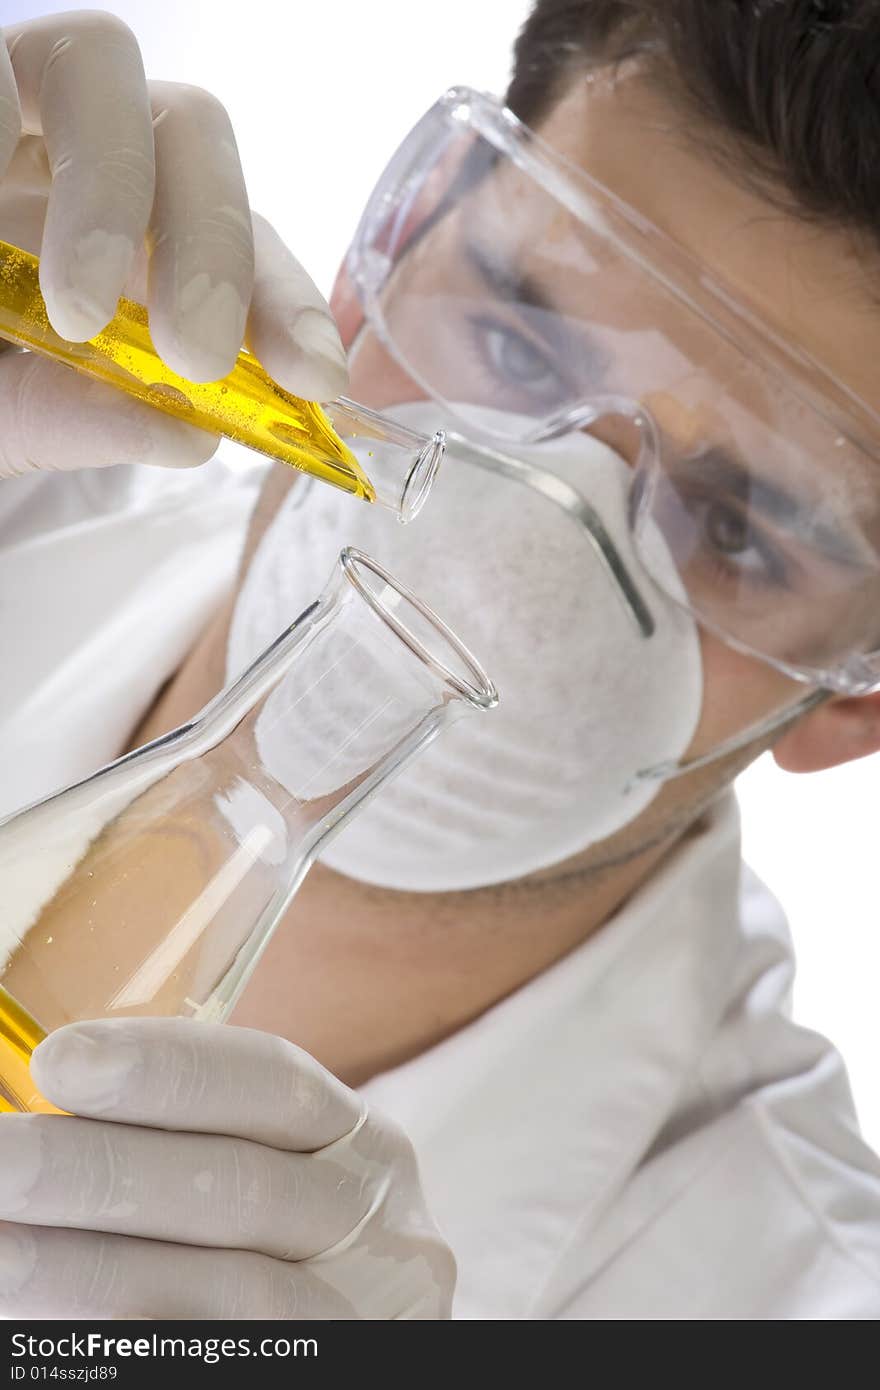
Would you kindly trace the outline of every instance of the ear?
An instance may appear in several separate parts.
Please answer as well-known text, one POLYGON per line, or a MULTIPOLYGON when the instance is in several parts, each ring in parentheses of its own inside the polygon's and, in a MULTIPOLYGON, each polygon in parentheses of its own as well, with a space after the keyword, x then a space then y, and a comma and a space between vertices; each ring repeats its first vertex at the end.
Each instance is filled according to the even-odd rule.
POLYGON ((778 765, 785 770, 797 773, 817 771, 833 767, 880 751, 880 692, 863 696, 834 698, 810 712, 783 734, 772 750, 778 765))

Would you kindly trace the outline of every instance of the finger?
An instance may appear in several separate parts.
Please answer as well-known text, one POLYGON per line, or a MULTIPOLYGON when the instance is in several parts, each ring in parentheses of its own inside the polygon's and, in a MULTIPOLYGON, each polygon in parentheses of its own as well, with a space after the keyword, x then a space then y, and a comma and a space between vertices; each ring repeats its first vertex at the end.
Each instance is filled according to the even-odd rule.
POLYGON ((125 463, 146 463, 170 467, 190 467, 206 461, 217 448, 217 437, 164 414, 108 386, 88 378, 63 365, 33 353, 5 353, 0 356, 0 480, 40 470, 63 471, 125 463))
POLYGON ((253 219, 256 258, 254 287, 247 329, 248 347, 277 382, 292 393, 308 400, 328 401, 344 393, 348 385, 348 371, 344 348, 327 304, 308 275, 269 223, 255 213, 253 219))
POLYGON ((148 303, 151 332, 157 351, 176 372, 193 381, 217 380, 229 374, 242 347, 254 275, 254 252, 247 194, 231 123, 224 107, 212 95, 196 87, 167 83, 150 83, 156 155, 156 193, 150 232, 152 246, 148 303))
POLYGON ((50 1034, 33 1053, 31 1069, 38 1088, 58 1107, 78 1114, 164 1129, 237 1136, 282 1149, 303 1152, 318 1150, 353 1130, 363 1114, 359 1097, 302 1050, 281 1038, 253 1030, 181 1019, 130 1018, 70 1024, 50 1034))
POLYGON ((113 15, 94 11, 47 16, 6 31, 26 129, 45 136, 52 178, 41 257, 40 282, 52 325, 61 336, 78 342, 95 336, 113 316, 135 252, 147 229, 154 192, 154 150, 150 108, 140 52, 132 32, 113 15))
POLYGON ((21 130, 21 113, 17 85, 8 51, 2 30, 0 33, 0 179, 4 175, 15 152, 21 130))
POLYGON ((0 1218, 30 1224, 80 1228, 199 1246, 252 1250, 285 1260, 303 1260, 342 1242, 367 1214, 383 1187, 384 1173, 375 1165, 345 1166, 343 1155, 293 1154, 253 1142, 212 1135, 180 1133, 171 1138, 162 1130, 76 1118, 7 1115, 0 1119, 0 1218))
MULTIPOLYGON (((51 178, 44 142, 41 137, 26 136, 21 139, 0 187, 0 238, 39 257, 51 178)), ((146 304, 148 259, 146 242, 142 241, 136 251, 124 288, 124 294, 139 304, 146 304)))
POLYGON ((7 1318, 146 1317, 154 1319, 267 1319, 350 1318, 358 1316, 352 1304, 310 1267, 284 1263, 252 1252, 211 1250, 108 1234, 0 1223, 0 1314, 7 1318))
MULTIPOLYGON (((36 256, 40 253, 49 187, 48 169, 44 182, 40 177, 39 162, 34 148, 34 156, 29 154, 21 159, 16 154, 7 177, 0 185, 0 238, 36 256)), ((135 256, 124 287, 125 295, 139 304, 146 303, 148 262, 146 244, 142 243, 135 256)), ((34 138, 32 142, 21 141, 20 146, 30 144, 44 152, 43 140, 34 138)), ((0 352, 7 346, 0 339, 0 352)))

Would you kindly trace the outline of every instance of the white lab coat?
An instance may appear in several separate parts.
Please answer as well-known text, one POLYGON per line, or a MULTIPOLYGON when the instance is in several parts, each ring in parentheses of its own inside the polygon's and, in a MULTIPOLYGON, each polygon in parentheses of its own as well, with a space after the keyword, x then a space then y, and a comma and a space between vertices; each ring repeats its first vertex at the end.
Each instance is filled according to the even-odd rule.
MULTIPOLYGON (((791 1023, 789 1015, 793 960, 787 928, 777 904, 740 864, 736 805, 729 796, 596 937, 455 1036, 363 1088, 368 1100, 400 1121, 416 1145, 429 1205, 459 1259, 458 1318, 692 1319, 869 1318, 880 1316, 880 1161, 860 1138, 842 1060, 826 1040, 791 1023)), ((5 674, 0 689, 0 814, 109 759, 191 643, 230 581, 253 494, 253 479, 229 475, 219 462, 193 476, 135 469, 0 484, 0 646, 5 674)))

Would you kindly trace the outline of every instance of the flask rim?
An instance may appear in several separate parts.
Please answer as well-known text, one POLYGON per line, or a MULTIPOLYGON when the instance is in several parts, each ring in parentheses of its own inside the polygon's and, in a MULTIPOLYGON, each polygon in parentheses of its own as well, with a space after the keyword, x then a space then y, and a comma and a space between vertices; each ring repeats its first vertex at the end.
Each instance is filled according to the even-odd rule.
POLYGON ((369 555, 355 547, 344 547, 339 557, 342 573, 358 594, 404 644, 429 670, 468 704, 479 709, 492 709, 498 702, 498 694, 494 684, 471 652, 442 619, 410 589, 404 585, 369 555), (456 670, 453 664, 428 648, 383 601, 370 582, 370 575, 392 590, 418 613, 431 627, 457 660, 461 669, 456 670))

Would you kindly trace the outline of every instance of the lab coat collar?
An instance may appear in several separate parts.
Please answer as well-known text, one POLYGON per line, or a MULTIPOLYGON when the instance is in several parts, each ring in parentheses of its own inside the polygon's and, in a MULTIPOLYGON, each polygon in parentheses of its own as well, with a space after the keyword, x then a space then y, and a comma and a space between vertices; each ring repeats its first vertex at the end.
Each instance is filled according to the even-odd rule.
MULTIPOLYGON (((418 1154, 430 1209, 466 1268, 478 1267, 494 1281, 498 1304, 508 1317, 525 1317, 539 1294, 570 1238, 594 1227, 674 1115, 677 1099, 720 1021, 734 984, 738 951, 739 817, 733 794, 725 795, 653 876, 593 938, 460 1032, 403 1066, 371 1081, 363 1090, 370 1103, 390 1113, 408 1131, 418 1154)), ((470 1289, 460 1283, 458 1316, 467 1316, 470 1289)))

